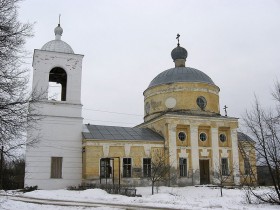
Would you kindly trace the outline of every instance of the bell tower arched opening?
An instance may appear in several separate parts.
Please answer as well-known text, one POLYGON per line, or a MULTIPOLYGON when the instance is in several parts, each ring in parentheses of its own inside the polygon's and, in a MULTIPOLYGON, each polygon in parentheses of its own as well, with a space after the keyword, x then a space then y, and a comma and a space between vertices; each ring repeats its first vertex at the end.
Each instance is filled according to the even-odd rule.
POLYGON ((67 85, 67 74, 65 70, 59 67, 56 67, 52 69, 49 74, 49 84, 48 95, 48 99, 54 99, 60 101, 66 101, 67 85))

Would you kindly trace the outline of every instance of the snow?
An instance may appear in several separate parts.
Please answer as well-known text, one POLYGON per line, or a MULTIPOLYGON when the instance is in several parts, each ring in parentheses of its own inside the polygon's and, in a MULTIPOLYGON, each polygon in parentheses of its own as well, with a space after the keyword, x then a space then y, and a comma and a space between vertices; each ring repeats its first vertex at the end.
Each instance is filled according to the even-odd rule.
MULTIPOLYGON (((245 190, 241 189, 223 189, 223 197, 220 197, 220 189, 218 188, 202 186, 197 187, 192 186, 188 187, 160 187, 155 189, 155 194, 151 196, 151 187, 137 187, 137 194, 141 194, 143 197, 129 197, 121 195, 115 195, 109 194, 103 190, 99 189, 92 189, 81 191, 71 191, 62 189, 60 190, 38 190, 18 195, 30 198, 50 199, 70 201, 81 202, 94 202, 100 204, 100 203, 116 205, 117 204, 130 204, 146 207, 151 206, 161 208, 184 209, 192 209, 196 210, 201 209, 219 209, 248 210, 265 209, 270 210, 279 209, 279 206, 267 204, 259 204, 252 198, 254 204, 247 204, 245 197, 245 190)), ((125 208, 114 207, 94 207, 60 206, 36 204, 12 200, 10 196, 4 196, 2 191, 0 199, 0 209, 15 210, 15 209, 28 210, 38 209, 43 210, 65 210, 84 209, 107 210, 112 210, 123 209, 125 208)), ((259 193, 264 192, 269 190, 269 188, 259 188, 255 191, 259 193)), ((13 192, 5 192, 10 194, 13 192)))

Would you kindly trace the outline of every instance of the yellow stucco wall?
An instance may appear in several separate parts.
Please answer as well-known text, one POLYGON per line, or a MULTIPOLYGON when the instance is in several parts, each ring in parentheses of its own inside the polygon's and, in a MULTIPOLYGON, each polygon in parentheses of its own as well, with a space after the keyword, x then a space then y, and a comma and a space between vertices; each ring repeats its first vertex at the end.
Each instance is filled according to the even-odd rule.
POLYGON ((125 141, 108 141, 100 141, 84 140, 83 165, 83 178, 88 180, 93 179, 100 179, 100 158, 111 158, 114 163, 114 177, 117 182, 119 175, 119 157, 120 159, 121 178, 122 176, 122 158, 131 158, 132 162, 132 177, 139 177, 139 174, 143 174, 142 173, 143 158, 147 158, 150 157, 158 151, 163 152, 163 141, 146 141, 148 142, 140 141, 131 142, 125 141), (108 147, 108 155, 104 155, 104 147, 108 147), (127 145, 129 148, 129 154, 126 155, 125 148, 127 145), (148 147, 147 151, 151 154, 146 154, 145 147, 148 147), (137 171, 134 169, 140 169, 137 171))
POLYGON ((204 113, 220 113, 219 106, 219 88, 213 85, 202 83, 177 83, 175 84, 161 85, 149 89, 144 92, 145 97, 144 102, 145 104, 149 103, 150 109, 148 114, 145 109, 145 121, 150 119, 154 117, 153 114, 161 113, 161 112, 169 110, 168 109, 165 104, 166 99, 171 97, 176 99, 176 106, 171 110, 181 110, 198 111, 202 111, 198 106, 196 101, 199 96, 203 96, 207 102, 204 113))
POLYGON ((249 161, 252 171, 253 174, 245 174, 244 158, 239 150, 239 161, 241 180, 241 184, 257 184, 257 177, 256 158, 256 152, 254 148, 254 143, 245 141, 241 141, 240 143, 240 147, 241 145, 245 151, 247 156, 249 159, 249 161))

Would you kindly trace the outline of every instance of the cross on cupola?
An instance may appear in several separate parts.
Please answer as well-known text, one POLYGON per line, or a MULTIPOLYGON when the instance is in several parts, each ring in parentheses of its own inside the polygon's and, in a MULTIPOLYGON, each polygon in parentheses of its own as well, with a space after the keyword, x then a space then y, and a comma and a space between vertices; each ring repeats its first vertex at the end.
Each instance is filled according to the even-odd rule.
POLYGON ((185 67, 185 65, 186 59, 188 55, 188 53, 186 49, 180 46, 180 42, 179 37, 180 39, 180 34, 178 33, 176 37, 177 41, 178 41, 177 46, 177 47, 172 50, 171 55, 172 58, 175 64, 175 67, 185 67))
POLYGON ((227 116, 227 108, 229 108, 225 105, 223 109, 225 110, 225 116, 227 116))
POLYGON ((180 34, 178 33, 176 38, 178 41, 177 47, 178 46, 180 46, 179 40, 180 34))

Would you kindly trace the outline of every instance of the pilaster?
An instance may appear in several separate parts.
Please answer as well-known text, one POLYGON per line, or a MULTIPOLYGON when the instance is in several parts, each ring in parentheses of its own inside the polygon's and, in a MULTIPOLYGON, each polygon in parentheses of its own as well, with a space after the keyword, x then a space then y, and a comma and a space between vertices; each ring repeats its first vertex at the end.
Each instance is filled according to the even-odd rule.
POLYGON ((190 126, 191 144, 191 153, 192 167, 193 177, 194 183, 192 184, 200 184, 200 180, 199 165, 199 156, 198 139, 198 126, 194 125, 192 125, 190 126))
POLYGON ((177 154, 176 137, 176 125, 172 124, 168 124, 168 139, 169 155, 170 165, 175 169, 177 169, 177 154))
POLYGON ((239 158, 238 147, 237 130, 236 128, 232 129, 231 128, 231 133, 232 147, 232 151, 233 165, 233 169, 234 183, 235 185, 239 185, 240 183, 239 165, 239 158))
MULTIPOLYGON (((212 146, 212 153, 213 169, 214 173, 215 174, 215 172, 218 172, 219 168, 219 163, 220 159, 219 154, 219 141, 218 132, 218 128, 213 128, 212 126, 211 130, 212 146)), ((218 180, 217 181, 215 175, 214 174, 214 177, 214 179, 213 180, 215 184, 218 180)))

